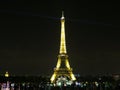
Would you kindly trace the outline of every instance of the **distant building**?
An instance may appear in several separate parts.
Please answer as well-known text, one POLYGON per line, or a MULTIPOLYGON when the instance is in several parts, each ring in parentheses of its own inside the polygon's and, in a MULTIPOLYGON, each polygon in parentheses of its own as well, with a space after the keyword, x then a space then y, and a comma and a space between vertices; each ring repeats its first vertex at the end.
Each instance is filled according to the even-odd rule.
POLYGON ((9 77, 9 75, 8 71, 6 71, 5 76, 5 77, 9 77))

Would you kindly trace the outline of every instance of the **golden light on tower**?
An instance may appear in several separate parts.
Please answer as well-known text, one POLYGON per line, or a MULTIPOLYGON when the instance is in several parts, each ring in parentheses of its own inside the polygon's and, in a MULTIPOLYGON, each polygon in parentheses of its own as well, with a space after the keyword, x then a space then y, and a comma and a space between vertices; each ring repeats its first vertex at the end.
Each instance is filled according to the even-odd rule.
POLYGON ((64 13, 62 11, 61 24, 61 34, 60 47, 60 54, 65 53, 63 54, 68 53, 66 51, 66 47, 65 34, 65 22, 64 13))
POLYGON ((72 72, 72 68, 70 66, 67 53, 66 46, 65 31, 65 19, 64 14, 62 11, 61 24, 61 29, 60 44, 60 48, 58 58, 57 64, 55 69, 54 67, 54 72, 50 80, 51 80, 51 83, 56 83, 58 78, 61 77, 65 77, 69 78, 70 82, 71 81, 77 80, 76 79, 73 73, 72 72))

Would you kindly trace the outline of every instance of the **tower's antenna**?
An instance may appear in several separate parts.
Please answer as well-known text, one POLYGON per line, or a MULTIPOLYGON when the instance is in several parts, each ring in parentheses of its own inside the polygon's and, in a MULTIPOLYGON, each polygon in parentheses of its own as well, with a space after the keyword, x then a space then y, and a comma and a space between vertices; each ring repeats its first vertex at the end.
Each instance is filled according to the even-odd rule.
POLYGON ((62 11, 62 17, 64 17, 64 11, 62 11))

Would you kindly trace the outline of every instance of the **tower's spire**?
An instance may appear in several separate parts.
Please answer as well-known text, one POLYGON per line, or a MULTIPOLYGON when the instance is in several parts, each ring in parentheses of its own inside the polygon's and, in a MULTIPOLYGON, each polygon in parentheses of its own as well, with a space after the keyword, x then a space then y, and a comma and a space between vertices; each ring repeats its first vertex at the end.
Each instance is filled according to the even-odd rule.
POLYGON ((62 54, 65 53, 63 54, 67 53, 66 48, 65 33, 65 23, 64 12, 62 11, 61 24, 61 34, 60 47, 60 54, 62 54))
POLYGON ((62 11, 62 17, 64 17, 64 11, 62 11))

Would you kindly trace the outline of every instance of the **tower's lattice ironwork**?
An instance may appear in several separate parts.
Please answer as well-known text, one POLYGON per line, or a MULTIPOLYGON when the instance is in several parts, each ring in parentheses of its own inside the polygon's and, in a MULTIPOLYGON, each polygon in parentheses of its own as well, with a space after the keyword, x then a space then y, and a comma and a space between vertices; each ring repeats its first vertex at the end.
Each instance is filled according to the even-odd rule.
POLYGON ((55 68, 54 67, 54 72, 50 80, 51 80, 52 83, 54 83, 59 79, 57 78, 64 77, 65 77, 72 81, 76 80, 76 79, 72 71, 72 68, 70 66, 67 53, 66 46, 65 31, 65 19, 64 14, 62 11, 61 24, 61 33, 60 48, 58 58, 57 64, 55 68))

